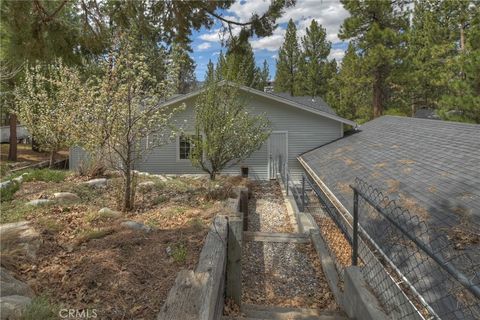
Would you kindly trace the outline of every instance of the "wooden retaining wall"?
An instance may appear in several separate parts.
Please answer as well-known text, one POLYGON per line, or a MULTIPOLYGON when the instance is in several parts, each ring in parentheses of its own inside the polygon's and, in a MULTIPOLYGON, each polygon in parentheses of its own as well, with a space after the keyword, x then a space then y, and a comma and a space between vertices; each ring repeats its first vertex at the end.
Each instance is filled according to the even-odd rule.
POLYGON ((220 319, 223 312, 225 294, 236 302, 241 296, 241 255, 244 214, 239 209, 246 211, 245 202, 248 197, 248 191, 241 190, 236 199, 230 199, 225 214, 216 216, 211 226, 200 255, 199 261, 195 270, 183 270, 178 273, 175 283, 170 291, 157 319, 166 320, 180 319, 185 320, 207 320, 220 319))

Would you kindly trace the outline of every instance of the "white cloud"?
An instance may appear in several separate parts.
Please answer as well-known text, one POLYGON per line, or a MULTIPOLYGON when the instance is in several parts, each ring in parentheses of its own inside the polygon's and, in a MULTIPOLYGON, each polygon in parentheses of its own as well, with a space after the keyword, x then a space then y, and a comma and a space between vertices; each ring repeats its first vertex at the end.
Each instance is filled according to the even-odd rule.
POLYGON ((345 50, 343 49, 332 49, 328 58, 330 59, 334 59, 338 62, 340 62, 342 61, 345 54, 345 50))
POLYGON ((204 51, 210 48, 211 46, 212 45, 208 42, 205 42, 200 44, 197 46, 197 49, 200 51, 204 51))
MULTIPOLYGON (((327 31, 327 39, 333 43, 340 41, 337 34, 344 19, 348 17, 348 13, 343 7, 339 0, 298 0, 295 6, 286 9, 284 14, 276 21, 279 23, 287 23, 291 18, 296 23, 299 40, 305 35, 305 30, 310 24, 313 19, 317 20, 327 31)), ((252 1, 254 0, 243 3, 237 2, 227 11, 237 16, 240 21, 244 21, 249 19, 253 12, 262 13, 268 8, 269 2, 265 1, 252 1)), ((250 41, 254 49, 265 49, 269 51, 275 51, 280 47, 283 42, 283 37, 285 33, 285 29, 278 27, 271 36, 255 39, 250 41)))

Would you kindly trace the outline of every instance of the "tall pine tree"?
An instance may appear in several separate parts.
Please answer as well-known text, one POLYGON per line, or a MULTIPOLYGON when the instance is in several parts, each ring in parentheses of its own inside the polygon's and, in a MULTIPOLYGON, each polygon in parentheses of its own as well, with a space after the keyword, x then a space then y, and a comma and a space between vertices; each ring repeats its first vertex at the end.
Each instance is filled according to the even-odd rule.
POLYGON ((331 43, 326 40, 326 30, 322 26, 318 24, 316 20, 312 20, 311 24, 306 30, 306 34, 302 39, 302 46, 303 50, 301 56, 303 61, 301 62, 303 65, 300 69, 300 81, 303 90, 300 90, 299 95, 317 96, 324 97, 327 91, 327 83, 331 74, 331 66, 328 62, 327 58, 330 53, 331 43))
POLYGON ((297 37, 296 27, 292 19, 289 19, 284 42, 280 48, 278 54, 278 58, 276 67, 277 69, 275 79, 274 90, 277 92, 288 92, 292 95, 296 95, 296 83, 295 79, 299 66, 300 50, 297 37))
POLYGON ((391 93, 391 86, 389 82, 392 71, 399 62, 398 55, 398 50, 403 39, 404 35, 408 28, 408 11, 405 7, 409 0, 399 0, 394 2, 388 1, 367 0, 363 1, 357 0, 341 0, 342 4, 349 11, 350 16, 343 21, 339 35, 341 39, 352 41, 362 51, 363 62, 367 67, 366 71, 368 75, 372 80, 372 94, 373 116, 377 117, 383 114, 387 102, 391 93))
POLYGON ((361 57, 357 54, 357 50, 354 45, 350 43, 343 59, 340 70, 329 82, 329 90, 326 96, 327 101, 340 116, 352 120, 362 123, 371 119, 372 115, 371 101, 372 97, 370 93, 371 83, 371 77, 365 75, 366 71, 361 57))

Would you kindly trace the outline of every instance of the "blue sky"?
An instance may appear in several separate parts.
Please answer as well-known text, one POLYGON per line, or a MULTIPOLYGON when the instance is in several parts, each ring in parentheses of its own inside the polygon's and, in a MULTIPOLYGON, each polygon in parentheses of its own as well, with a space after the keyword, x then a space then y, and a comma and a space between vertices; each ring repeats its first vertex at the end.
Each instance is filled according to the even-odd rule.
MULTIPOLYGON (((278 50, 282 43, 288 21, 291 17, 297 25, 297 34, 300 39, 305 33, 305 28, 309 26, 312 19, 317 20, 327 31, 327 39, 332 42, 332 47, 330 58, 335 58, 339 63, 342 59, 347 46, 347 43, 338 39, 338 31, 341 24, 348 14, 338 0, 297 0, 296 6, 291 8, 286 9, 284 15, 277 21, 279 25, 271 36, 259 39, 255 38, 250 39, 255 55, 257 65, 262 66, 265 58, 269 64, 270 72, 270 77, 273 79, 275 72, 275 60, 277 56, 278 50)), ((196 63, 196 75, 198 80, 203 80, 206 70, 207 64, 210 58, 215 63, 218 57, 220 50, 226 51, 221 45, 221 22, 217 22, 210 30, 204 28, 199 31, 195 31, 192 35, 192 47, 193 51, 192 56, 196 63)), ((270 3, 270 0, 242 0, 235 3, 227 10, 221 14, 230 19, 243 22, 248 20, 254 12, 261 14, 265 12, 270 3)), ((239 29, 234 28, 233 33, 238 32, 239 29)))

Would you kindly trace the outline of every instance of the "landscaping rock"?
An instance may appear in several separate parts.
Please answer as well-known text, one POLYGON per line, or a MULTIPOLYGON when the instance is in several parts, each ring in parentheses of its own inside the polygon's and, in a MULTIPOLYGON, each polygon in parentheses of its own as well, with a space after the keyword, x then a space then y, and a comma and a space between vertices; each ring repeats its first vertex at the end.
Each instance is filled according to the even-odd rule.
POLYGON ((156 175, 152 175, 150 176, 158 178, 163 182, 167 182, 168 180, 165 176, 158 174, 154 174, 156 175))
POLYGON ((11 182, 13 181, 10 180, 0 183, 0 189, 3 189, 8 187, 13 183, 11 182))
POLYGON ((113 216, 111 217, 116 217, 120 216, 120 213, 107 207, 104 207, 98 211, 99 214, 103 214, 113 216))
POLYGON ((138 184, 138 188, 141 190, 147 190, 151 189, 155 186, 155 182, 151 181, 144 181, 146 182, 142 182, 138 184))
POLYGON ((34 199, 36 200, 32 200, 26 203, 28 205, 34 206, 36 207, 53 203, 53 201, 49 199, 34 199))
POLYGON ((107 181, 107 179, 105 178, 99 178, 97 179, 93 179, 83 183, 87 185, 95 188, 102 188, 106 187, 107 181))
POLYGON ((146 232, 150 232, 152 229, 152 228, 141 223, 136 221, 125 221, 121 223, 121 226, 134 230, 146 232))
POLYGON ((0 297, 0 305, 1 313, 0 320, 13 320, 22 319, 23 314, 27 308, 31 303, 31 298, 25 296, 15 295, 0 297))
POLYGON ((40 234, 32 227, 28 221, 21 221, 19 222, 11 223, 0 225, 0 247, 2 248, 2 252, 16 252, 16 254, 23 254, 28 257, 34 259, 41 244, 40 234))
POLYGON ((0 266, 0 297, 17 295, 23 296, 34 297, 34 292, 28 285, 21 281, 15 278, 4 268, 0 266))
POLYGON ((76 201, 80 200, 79 196, 73 193, 67 192, 60 192, 58 193, 54 193, 54 198, 60 201, 65 202, 72 201, 76 201))

